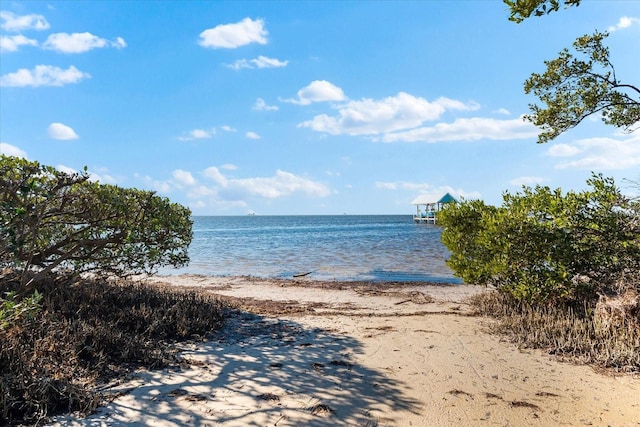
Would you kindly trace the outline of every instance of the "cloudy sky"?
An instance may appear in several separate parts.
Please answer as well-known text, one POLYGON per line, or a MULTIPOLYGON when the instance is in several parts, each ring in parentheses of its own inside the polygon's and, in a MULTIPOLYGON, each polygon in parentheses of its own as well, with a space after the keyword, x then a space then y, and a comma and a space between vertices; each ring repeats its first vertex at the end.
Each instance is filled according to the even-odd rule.
POLYGON ((549 144, 536 144, 537 129, 520 118, 535 99, 523 93, 523 81, 580 36, 598 29, 612 32, 607 40, 619 80, 640 85, 640 1, 584 1, 580 7, 517 24, 510 22, 502 1, 314 2, 8 1, 3 1, 0 16, 0 153, 19 156, 71 171, 87 166, 94 179, 122 186, 150 189, 190 207, 197 214, 225 215, 264 214, 412 214, 411 200, 424 195, 435 200, 447 192, 500 205, 502 192, 536 184, 580 190, 593 170, 615 178, 624 187, 623 179, 640 179, 640 131, 630 135, 591 119, 549 144))

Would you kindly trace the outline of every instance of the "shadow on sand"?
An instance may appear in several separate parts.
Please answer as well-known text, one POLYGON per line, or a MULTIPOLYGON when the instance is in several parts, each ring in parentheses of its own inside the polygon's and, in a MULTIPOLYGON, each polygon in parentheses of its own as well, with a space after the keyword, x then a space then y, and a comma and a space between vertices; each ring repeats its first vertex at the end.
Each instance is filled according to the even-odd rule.
POLYGON ((226 327, 206 342, 197 345, 183 353, 184 358, 191 364, 190 368, 140 373, 135 385, 123 390, 125 394, 86 419, 77 420, 71 425, 94 426, 138 425, 257 426, 371 426, 394 425, 395 416, 405 411, 418 413, 420 406, 418 402, 408 397, 407 386, 385 377, 383 373, 355 363, 355 357, 362 352, 362 343, 352 338, 330 330, 305 327, 298 322, 268 318, 240 311, 231 318, 226 327))

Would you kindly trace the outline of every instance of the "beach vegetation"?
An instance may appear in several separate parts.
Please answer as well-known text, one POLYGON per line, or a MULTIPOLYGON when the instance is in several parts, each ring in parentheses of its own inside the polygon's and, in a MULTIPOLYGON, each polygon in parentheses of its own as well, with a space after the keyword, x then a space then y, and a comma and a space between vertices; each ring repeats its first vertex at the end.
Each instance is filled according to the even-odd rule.
POLYGON ((610 59, 609 50, 604 44, 608 32, 596 32, 591 35, 585 35, 577 38, 573 45, 575 53, 564 48, 556 59, 545 61, 546 69, 544 73, 533 73, 526 81, 524 87, 526 94, 532 93, 545 105, 530 104, 531 113, 524 118, 542 129, 538 137, 538 143, 544 143, 554 139, 562 133, 576 126, 589 116, 598 115, 604 123, 618 127, 629 133, 637 130, 640 119, 640 87, 620 80, 610 59))
POLYGON ((125 188, 91 181, 88 172, 69 173, 22 158, 1 155, 0 160, 0 265, 4 276, 15 274, 20 279, 22 293, 30 288, 32 284, 52 273, 70 275, 89 272, 104 277, 111 275, 121 276, 155 272, 161 266, 181 267, 188 262, 187 248, 192 238, 192 224, 189 209, 149 191, 125 188))
POLYGON ((220 327, 227 313, 226 305, 217 298, 203 293, 125 281, 126 276, 152 272, 163 266, 180 267, 188 262, 187 249, 193 235, 189 209, 149 192, 93 182, 87 172, 69 173, 26 159, 2 155, 0 159, 0 425, 40 425, 51 415, 70 412, 89 413, 110 396, 100 391, 110 380, 121 377, 137 367, 156 368, 179 362, 174 342, 189 339, 198 339, 220 327))
POLYGON ((7 329, 16 321, 22 317, 32 318, 40 311, 41 307, 40 303, 43 295, 36 291, 27 297, 23 298, 20 298, 16 291, 11 292, 7 292, 5 298, 0 298, 0 329, 7 329))
POLYGON ((2 277, 1 286, 6 298, 0 300, 0 312, 5 321, 0 331, 0 425, 42 425, 51 416, 74 412, 85 415, 90 413, 98 406, 115 397, 109 390, 108 384, 116 384, 137 368, 157 369, 181 363, 175 343, 186 340, 199 340, 220 328, 229 313, 227 304, 210 294, 160 285, 149 285, 116 279, 78 278, 72 279, 51 274, 33 282, 34 296, 20 298, 17 294, 21 287, 19 277, 2 277))
POLYGON ((556 12, 563 6, 567 8, 580 5, 581 0, 503 0, 505 4, 509 7, 510 13, 509 20, 514 22, 519 23, 532 16, 541 16, 556 12))
POLYGON ((510 294, 495 292, 486 292, 473 297, 470 301, 477 315, 483 315, 496 319, 489 325, 492 331, 507 336, 519 347, 541 349, 561 360, 586 364, 603 369, 609 373, 636 373, 640 372, 640 311, 640 301, 637 294, 628 294, 615 300, 615 304, 594 305, 590 303, 562 302, 555 304, 530 304, 515 298, 510 294), (610 312, 608 316, 596 316, 595 309, 603 309, 610 312))
POLYGON ((480 201, 464 201, 460 204, 447 206, 440 214, 439 221, 443 227, 442 240, 452 254, 447 262, 457 276, 469 283, 492 286, 516 299, 535 303, 565 301, 592 301, 603 295, 620 295, 630 289, 640 290, 638 281, 627 279, 640 269, 640 203, 623 195, 611 178, 595 175, 587 181, 590 188, 584 191, 563 193, 561 189, 552 190, 547 186, 523 187, 522 191, 514 194, 507 192, 503 193, 503 204, 499 207, 488 206, 480 201))
MULTIPOLYGON (((604 43, 609 33, 596 31, 577 38, 573 44, 573 50, 563 49, 554 60, 545 61, 546 70, 542 73, 533 73, 524 83, 525 94, 534 94, 543 104, 529 104, 531 113, 523 118, 539 127, 538 143, 545 143, 551 141, 564 132, 578 125, 589 116, 598 117, 606 124, 621 128, 626 132, 630 133, 638 129, 640 121, 640 86, 620 79, 610 58, 609 49, 604 43)), ((503 0, 510 10, 510 20, 519 23, 532 16, 542 16, 559 10, 562 5, 566 8, 580 5, 581 0, 503 0)))
POLYGON ((617 371, 640 372, 640 200, 624 196, 612 179, 595 174, 588 181, 589 189, 580 192, 553 190, 544 186, 524 187, 520 193, 504 193, 502 206, 494 207, 477 200, 465 201, 447 206, 439 215, 439 222, 443 227, 442 240, 451 253, 448 264, 466 283, 486 286, 497 291, 483 294, 473 301, 479 314, 496 317, 495 330, 510 336, 521 346, 544 349, 563 358, 592 364, 617 371))

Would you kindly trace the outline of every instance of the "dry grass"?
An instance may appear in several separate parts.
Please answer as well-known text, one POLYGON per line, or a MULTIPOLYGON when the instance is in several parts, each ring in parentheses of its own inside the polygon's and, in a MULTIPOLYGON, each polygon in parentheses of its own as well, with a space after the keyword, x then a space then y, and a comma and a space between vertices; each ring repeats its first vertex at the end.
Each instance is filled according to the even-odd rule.
MULTIPOLYGON (((103 281, 81 280, 70 283, 50 277, 36 287, 44 296, 41 311, 31 318, 19 318, 0 332, 0 425, 38 425, 51 415, 76 411, 89 414, 106 397, 99 392, 100 386, 110 380, 122 376, 136 367, 158 368, 178 361, 177 351, 171 344, 180 340, 199 338, 220 327, 226 315, 226 305, 212 296, 162 287, 130 283, 107 283, 103 281)), ((16 288, 17 284, 6 280, 0 283, 0 292, 4 294, 16 288)))
POLYGON ((505 334, 522 347, 543 349, 563 359, 586 363, 615 372, 640 372, 640 318, 635 318, 639 313, 632 313, 621 323, 605 329, 596 326, 594 315, 596 303, 533 305, 514 300, 510 295, 494 292, 488 292, 471 298, 471 302, 478 314, 494 317, 499 320, 493 326, 497 332, 505 334))

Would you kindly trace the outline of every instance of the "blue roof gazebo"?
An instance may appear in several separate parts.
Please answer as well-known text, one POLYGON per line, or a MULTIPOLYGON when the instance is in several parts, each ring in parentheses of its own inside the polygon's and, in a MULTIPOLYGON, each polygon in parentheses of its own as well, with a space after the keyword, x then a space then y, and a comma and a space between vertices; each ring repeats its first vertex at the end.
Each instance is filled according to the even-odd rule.
POLYGON ((454 203, 458 203, 458 200, 449 193, 448 192, 436 203, 439 205, 439 209, 440 208, 444 206, 444 204, 454 203))
POLYGON ((458 203, 457 199, 448 192, 436 202, 427 201, 424 196, 419 196, 411 203, 416 205, 416 213, 414 216, 414 222, 419 223, 436 224, 437 220, 437 216, 436 213, 444 207, 444 205, 452 203, 458 203), (424 205, 424 211, 419 208, 424 205))

